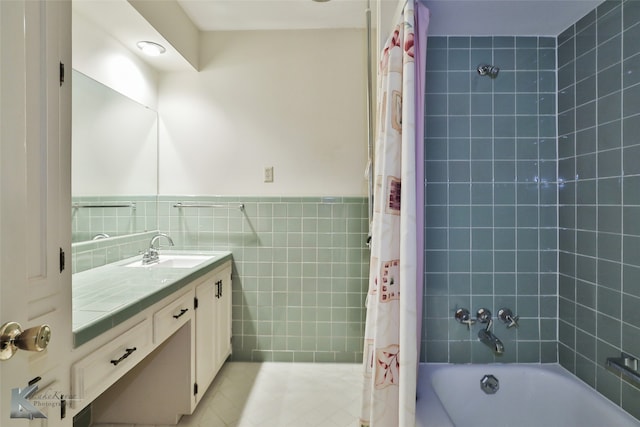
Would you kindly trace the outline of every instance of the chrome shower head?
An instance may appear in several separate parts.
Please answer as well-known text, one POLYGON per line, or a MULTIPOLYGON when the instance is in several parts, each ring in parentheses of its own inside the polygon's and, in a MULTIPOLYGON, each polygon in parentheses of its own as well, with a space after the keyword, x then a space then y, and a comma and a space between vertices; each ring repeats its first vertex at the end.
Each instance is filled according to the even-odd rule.
POLYGON ((492 78, 498 77, 497 76, 499 72, 499 68, 495 66, 486 64, 479 64, 477 68, 478 73, 482 76, 487 75, 492 78))

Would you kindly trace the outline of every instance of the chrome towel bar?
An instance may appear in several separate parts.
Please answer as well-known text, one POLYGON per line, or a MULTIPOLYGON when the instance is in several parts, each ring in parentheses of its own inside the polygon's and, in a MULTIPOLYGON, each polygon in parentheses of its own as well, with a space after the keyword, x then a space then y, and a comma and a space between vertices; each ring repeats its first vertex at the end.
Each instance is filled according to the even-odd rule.
POLYGON ((197 203, 186 203, 178 202, 173 205, 174 208, 231 208, 235 207, 241 211, 244 211, 245 207, 244 202, 236 205, 226 204, 219 204, 197 203))
POLYGON ((606 360, 605 367, 610 370, 619 374, 626 379, 640 385, 640 375, 638 359, 637 359, 630 355, 622 352, 620 357, 608 357, 606 360))
POLYGON ((72 203, 72 208, 116 208, 129 207, 136 210, 136 202, 107 202, 85 203, 79 202, 77 203, 72 203))

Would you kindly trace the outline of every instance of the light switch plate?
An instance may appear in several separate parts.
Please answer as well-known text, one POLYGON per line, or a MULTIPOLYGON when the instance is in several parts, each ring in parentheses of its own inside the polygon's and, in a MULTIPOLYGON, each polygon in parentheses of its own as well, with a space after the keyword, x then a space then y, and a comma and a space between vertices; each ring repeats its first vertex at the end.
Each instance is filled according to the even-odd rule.
POLYGON ((274 181, 274 170, 273 166, 269 166, 264 168, 264 182, 266 183, 270 183, 274 181))

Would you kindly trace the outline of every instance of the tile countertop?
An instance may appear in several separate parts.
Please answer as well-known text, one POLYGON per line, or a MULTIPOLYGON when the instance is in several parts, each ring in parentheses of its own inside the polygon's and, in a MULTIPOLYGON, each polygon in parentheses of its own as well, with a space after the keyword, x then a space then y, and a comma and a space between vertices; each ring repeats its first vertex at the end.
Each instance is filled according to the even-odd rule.
POLYGON ((160 259, 163 254, 182 255, 208 255, 212 258, 192 268, 163 268, 159 267, 145 268, 123 267, 125 265, 140 259, 140 255, 100 267, 77 273, 72 275, 72 317, 74 341, 74 347, 78 347, 140 312, 227 261, 232 259, 232 253, 228 251, 160 251, 160 259))

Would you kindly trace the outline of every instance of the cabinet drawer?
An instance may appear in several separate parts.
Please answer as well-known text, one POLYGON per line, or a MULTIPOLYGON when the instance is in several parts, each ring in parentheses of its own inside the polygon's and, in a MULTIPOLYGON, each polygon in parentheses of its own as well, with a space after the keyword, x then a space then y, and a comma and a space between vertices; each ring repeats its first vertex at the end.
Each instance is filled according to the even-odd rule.
POLYGON ((162 342, 193 317, 194 292, 191 291, 177 298, 155 313, 153 317, 154 331, 154 344, 157 345, 162 342))
POLYGON ((144 358, 148 355, 152 348, 152 327, 150 319, 146 319, 124 332, 115 339, 94 351, 73 365, 71 370, 72 376, 72 384, 74 397, 78 397, 85 403, 90 402, 108 388, 144 358))

